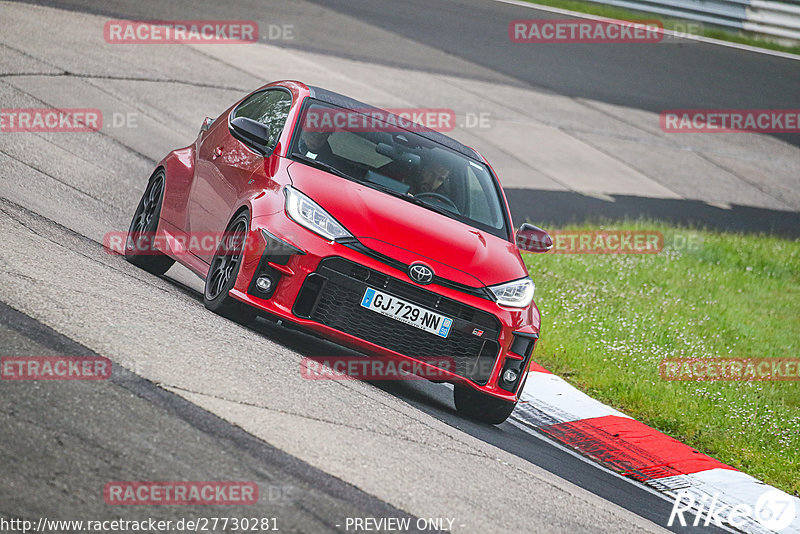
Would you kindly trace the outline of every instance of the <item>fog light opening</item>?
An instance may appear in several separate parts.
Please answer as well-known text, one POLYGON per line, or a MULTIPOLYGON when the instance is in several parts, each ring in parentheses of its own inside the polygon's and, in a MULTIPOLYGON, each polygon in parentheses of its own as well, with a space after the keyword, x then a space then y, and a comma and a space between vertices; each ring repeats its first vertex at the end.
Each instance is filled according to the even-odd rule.
POLYGON ((256 287, 261 291, 267 293, 271 291, 273 284, 273 282, 271 278, 267 276, 259 276, 256 281, 256 287))
POLYGON ((518 376, 517 372, 515 370, 511 369, 507 369, 503 374, 503 380, 509 384, 513 383, 517 380, 518 376))

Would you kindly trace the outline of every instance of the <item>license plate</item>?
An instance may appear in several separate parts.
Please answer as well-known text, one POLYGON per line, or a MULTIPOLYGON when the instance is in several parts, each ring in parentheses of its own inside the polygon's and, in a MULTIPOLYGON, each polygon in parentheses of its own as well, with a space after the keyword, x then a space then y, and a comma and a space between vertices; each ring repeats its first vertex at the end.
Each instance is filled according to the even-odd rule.
POLYGON ((361 301, 361 306, 386 316, 443 338, 447 338, 453 323, 452 319, 425 309, 414 304, 368 287, 361 301))

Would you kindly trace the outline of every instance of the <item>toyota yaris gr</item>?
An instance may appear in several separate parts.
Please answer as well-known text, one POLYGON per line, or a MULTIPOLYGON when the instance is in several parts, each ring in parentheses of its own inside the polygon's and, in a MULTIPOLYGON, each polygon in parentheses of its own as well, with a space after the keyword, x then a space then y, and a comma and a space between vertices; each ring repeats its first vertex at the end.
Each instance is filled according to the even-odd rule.
POLYGON ((258 315, 279 319, 377 358, 414 364, 414 369, 435 370, 436 380, 454 383, 454 405, 463 415, 494 424, 504 421, 515 407, 539 332, 541 315, 533 301, 535 287, 520 256, 520 247, 543 252, 550 237, 529 224, 514 232, 505 196, 489 164, 478 152, 440 133, 342 95, 295 81, 280 81, 257 89, 213 120, 207 117, 194 144, 170 152, 157 166, 138 205, 125 242, 125 257, 134 264, 160 276, 177 260, 205 280, 204 303, 208 309, 235 319, 258 315), (214 246, 192 246, 210 241, 214 246))

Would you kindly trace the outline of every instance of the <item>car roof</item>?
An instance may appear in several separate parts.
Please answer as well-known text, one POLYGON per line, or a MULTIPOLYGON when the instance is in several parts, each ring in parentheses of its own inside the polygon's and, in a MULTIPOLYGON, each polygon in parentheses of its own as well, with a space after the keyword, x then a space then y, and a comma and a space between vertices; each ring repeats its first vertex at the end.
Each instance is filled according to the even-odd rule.
MULTIPOLYGON (((315 86, 308 86, 311 97, 321 101, 327 103, 348 109, 359 110, 373 110, 387 113, 385 110, 366 104, 347 96, 322 88, 315 86)), ((431 141, 438 143, 478 162, 482 161, 480 157, 476 151, 449 137, 437 131, 420 126, 414 128, 414 133, 431 141)))

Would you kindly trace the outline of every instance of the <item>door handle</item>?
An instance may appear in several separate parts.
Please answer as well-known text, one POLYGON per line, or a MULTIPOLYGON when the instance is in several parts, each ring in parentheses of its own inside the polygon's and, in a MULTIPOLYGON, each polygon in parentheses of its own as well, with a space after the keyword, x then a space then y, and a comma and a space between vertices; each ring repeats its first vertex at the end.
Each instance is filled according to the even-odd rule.
POLYGON ((220 147, 215 148, 213 154, 212 159, 216 159, 218 157, 222 155, 223 151, 223 147, 222 146, 218 146, 220 147))

